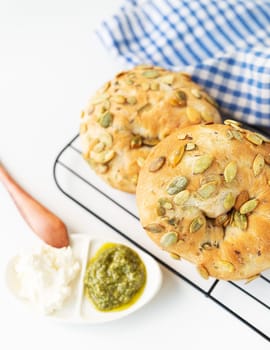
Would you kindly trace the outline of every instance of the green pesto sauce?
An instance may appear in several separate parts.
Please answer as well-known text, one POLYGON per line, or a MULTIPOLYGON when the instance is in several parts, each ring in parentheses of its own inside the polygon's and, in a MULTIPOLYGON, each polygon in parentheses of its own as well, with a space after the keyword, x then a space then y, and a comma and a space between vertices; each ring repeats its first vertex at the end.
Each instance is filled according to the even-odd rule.
POLYGON ((142 293, 146 282, 146 270, 144 265, 137 253, 130 248, 121 244, 107 243, 100 248, 96 254, 88 263, 84 280, 84 287, 86 296, 90 299, 96 308, 101 311, 117 311, 125 309, 135 303, 142 293))

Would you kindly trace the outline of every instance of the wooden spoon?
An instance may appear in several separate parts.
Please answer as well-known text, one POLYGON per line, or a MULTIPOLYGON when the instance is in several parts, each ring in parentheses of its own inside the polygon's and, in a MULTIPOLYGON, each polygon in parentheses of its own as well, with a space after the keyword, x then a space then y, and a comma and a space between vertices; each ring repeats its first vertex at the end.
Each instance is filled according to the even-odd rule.
POLYGON ((10 194, 20 212, 22 216, 33 231, 45 242, 49 245, 58 248, 65 247, 69 245, 69 239, 67 229, 64 223, 56 216, 46 208, 43 206, 21 188, 8 173, 0 162, 0 180, 6 188, 10 194))

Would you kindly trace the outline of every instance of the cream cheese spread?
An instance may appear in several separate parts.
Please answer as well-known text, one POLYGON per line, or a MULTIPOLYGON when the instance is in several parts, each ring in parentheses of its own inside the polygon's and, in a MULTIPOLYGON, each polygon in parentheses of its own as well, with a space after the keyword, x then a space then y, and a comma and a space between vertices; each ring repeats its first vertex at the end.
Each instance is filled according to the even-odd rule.
POLYGON ((49 314, 62 308, 63 305, 67 298, 71 295, 72 289, 72 282, 77 276, 80 270, 80 263, 74 256, 71 247, 61 248, 55 248, 45 245, 41 245, 32 251, 19 254, 14 267, 17 275, 18 283, 18 296, 27 300, 35 306, 41 313, 49 314))

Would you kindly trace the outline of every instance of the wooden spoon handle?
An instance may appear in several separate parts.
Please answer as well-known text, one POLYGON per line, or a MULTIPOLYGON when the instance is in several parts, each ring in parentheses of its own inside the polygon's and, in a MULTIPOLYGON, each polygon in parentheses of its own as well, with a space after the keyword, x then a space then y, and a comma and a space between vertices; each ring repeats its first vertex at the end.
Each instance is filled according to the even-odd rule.
POLYGON ((59 248, 64 247, 69 245, 69 240, 66 226, 61 220, 27 193, 27 192, 20 187, 8 173, 1 163, 0 165, 0 180, 6 188, 10 194, 21 214, 27 223, 31 228, 43 241, 52 246, 59 248))

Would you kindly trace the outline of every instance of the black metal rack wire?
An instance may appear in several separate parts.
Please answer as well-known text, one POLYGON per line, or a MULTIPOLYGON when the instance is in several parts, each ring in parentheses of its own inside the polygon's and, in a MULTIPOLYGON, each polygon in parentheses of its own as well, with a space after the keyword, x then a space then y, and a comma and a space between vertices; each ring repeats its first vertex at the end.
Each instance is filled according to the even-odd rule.
MULTIPOLYGON (((178 268, 177 263, 162 256, 143 242, 141 237, 135 236, 132 232, 140 230, 139 219, 132 207, 127 205, 128 201, 119 197, 118 193, 103 186, 94 174, 91 178, 89 169, 82 158, 79 143, 79 135, 76 135, 60 152, 55 161, 53 168, 53 174, 56 185, 63 194, 100 221, 106 225, 116 233, 150 255, 166 268, 201 293, 213 301, 262 337, 270 343, 270 271, 267 271, 259 276, 256 280, 248 284, 240 282, 228 282, 211 279, 209 282, 203 284, 201 280, 196 279, 192 273, 189 266, 178 268), (117 221, 115 218, 117 215, 123 219, 117 221), (89 198, 95 198, 94 204, 89 198), (133 226, 133 230, 128 229, 133 226), (237 302, 233 302, 234 298, 237 302)), ((263 132, 266 136, 270 135, 265 129, 263 132)))

